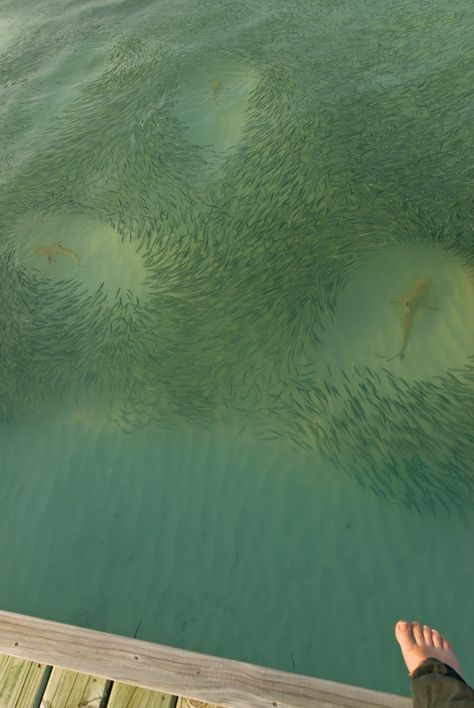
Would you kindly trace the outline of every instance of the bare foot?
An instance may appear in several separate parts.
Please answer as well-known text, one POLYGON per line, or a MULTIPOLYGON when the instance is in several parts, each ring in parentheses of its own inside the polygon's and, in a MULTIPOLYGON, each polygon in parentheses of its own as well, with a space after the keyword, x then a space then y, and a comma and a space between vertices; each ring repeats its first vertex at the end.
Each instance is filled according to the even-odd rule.
POLYGON ((417 622, 398 621, 395 626, 395 636, 401 648, 402 655, 410 675, 426 658, 433 657, 448 665, 461 675, 461 670, 457 660, 451 649, 449 642, 436 630, 432 629, 426 625, 421 625, 417 622))

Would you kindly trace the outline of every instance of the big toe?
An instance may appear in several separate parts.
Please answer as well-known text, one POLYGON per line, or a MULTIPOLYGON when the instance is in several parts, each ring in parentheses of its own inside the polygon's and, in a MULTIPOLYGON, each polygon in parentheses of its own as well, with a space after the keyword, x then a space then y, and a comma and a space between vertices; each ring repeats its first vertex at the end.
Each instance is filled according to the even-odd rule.
POLYGON ((420 647, 420 642, 423 641, 423 634, 421 630, 421 638, 417 636, 421 629, 418 623, 411 623, 404 621, 396 622, 395 631, 396 638, 400 646, 403 658, 410 674, 418 666, 423 657, 422 650, 420 647))
POLYGON ((409 649, 415 645, 415 641, 413 635, 412 626, 410 622, 400 620, 396 623, 395 628, 395 635, 398 642, 402 650, 406 650, 409 649))

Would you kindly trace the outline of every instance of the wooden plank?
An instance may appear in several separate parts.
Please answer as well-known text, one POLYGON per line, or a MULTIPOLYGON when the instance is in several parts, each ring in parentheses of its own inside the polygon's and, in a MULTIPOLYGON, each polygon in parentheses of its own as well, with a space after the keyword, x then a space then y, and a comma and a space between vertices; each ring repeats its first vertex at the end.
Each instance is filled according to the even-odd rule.
POLYGON ((161 692, 211 703, 227 708, 267 708, 274 706, 281 708, 411 708, 411 700, 407 698, 310 677, 288 673, 244 663, 200 654, 133 639, 2 611, 0 615, 0 652, 147 688, 161 692))
POLYGON ((184 698, 180 697, 177 703, 176 708, 221 708, 213 704, 209 704, 204 702, 191 699, 184 698))
POLYGON ((118 683, 114 683, 107 706, 107 708, 175 708, 176 702, 176 697, 161 693, 154 692, 150 690, 128 685, 118 683))
POLYGON ((106 683, 105 679, 62 669, 55 667, 52 672, 42 699, 41 708, 78 708, 78 706, 90 706, 90 708, 99 708, 104 691, 106 683))
POLYGON ((40 687, 46 667, 36 662, 27 661, 10 656, 0 656, 0 708, 28 708, 32 705, 40 687))

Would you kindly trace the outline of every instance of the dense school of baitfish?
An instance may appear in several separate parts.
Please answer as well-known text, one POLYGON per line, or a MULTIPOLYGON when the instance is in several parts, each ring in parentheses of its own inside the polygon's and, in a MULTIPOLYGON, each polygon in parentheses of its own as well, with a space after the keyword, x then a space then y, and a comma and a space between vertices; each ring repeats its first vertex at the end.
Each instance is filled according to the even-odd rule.
MULTIPOLYGON (((430 106, 463 109, 465 98, 462 82, 447 82, 445 77, 415 77, 403 87, 366 82, 375 63, 375 48, 368 46, 356 62, 357 47, 333 53, 310 3, 303 3, 297 16, 282 13, 212 49, 174 53, 172 38, 183 45, 198 28, 185 18, 180 29, 162 22, 169 42, 157 42, 148 28, 113 43, 102 70, 52 123, 31 155, 20 160, 14 150, 35 126, 23 102, 13 100, 0 129, 2 188, 0 194, 0 417, 3 424, 37 404, 71 393, 96 392, 111 402, 111 414, 120 428, 228 425, 267 440, 277 439, 299 451, 317 452, 379 496, 420 510, 439 506, 463 508, 471 498, 474 480, 474 356, 438 377, 406 379, 387 362, 373 358, 364 367, 317 366, 317 354, 324 345, 327 317, 337 323, 339 297, 370 257, 395 244, 405 243, 440 249, 474 277, 474 247, 467 181, 470 166, 465 160, 467 127, 446 122, 442 150, 425 148, 430 106), (77 263, 77 274, 60 278, 61 250, 35 252, 48 266, 40 269, 20 255, 38 246, 19 225, 26 211, 40 219, 55 215, 84 215, 116 230, 117 243, 131 243, 144 268, 141 286, 106 293, 107 277, 94 288, 87 284, 79 247, 69 248, 67 232, 57 239, 77 263), (185 116, 175 113, 183 78, 195 62, 202 62, 209 80, 196 87, 197 110, 217 121, 236 77, 219 74, 221 64, 235 65, 236 76, 252 67, 259 79, 246 98, 245 123, 233 148, 221 154, 217 145, 193 143, 185 116), (297 36, 291 55, 282 60, 279 42, 297 36)), ((4 51, 0 77, 8 92, 27 80, 44 36, 39 31, 4 51)), ((232 9, 216 10, 215 22, 232 22, 232 9)), ((378 28, 387 53, 391 27, 378 28)), ((57 34, 58 49, 68 39, 57 34)))

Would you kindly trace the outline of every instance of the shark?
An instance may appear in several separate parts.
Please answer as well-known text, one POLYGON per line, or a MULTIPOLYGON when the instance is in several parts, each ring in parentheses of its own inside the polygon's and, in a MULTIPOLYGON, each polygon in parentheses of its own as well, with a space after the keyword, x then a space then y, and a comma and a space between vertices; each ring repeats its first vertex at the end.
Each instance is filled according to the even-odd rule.
POLYGON ((71 250, 65 247, 60 242, 54 245, 37 247, 32 250, 35 254, 47 256, 49 263, 52 263, 57 255, 64 255, 73 258, 79 265, 80 263, 79 257, 71 250))
POLYGON ((213 81, 208 93, 209 100, 217 106, 219 105, 217 101, 218 95, 222 89, 222 80, 217 79, 213 81))
POLYGON ((397 297, 389 302, 403 305, 403 325, 402 342, 400 350, 393 356, 389 357, 381 357, 391 361, 397 358, 403 360, 411 332, 414 327, 414 319, 418 311, 423 308, 434 310, 439 310, 436 306, 429 301, 428 295, 432 280, 430 276, 423 276, 417 280, 411 288, 405 293, 397 297))

